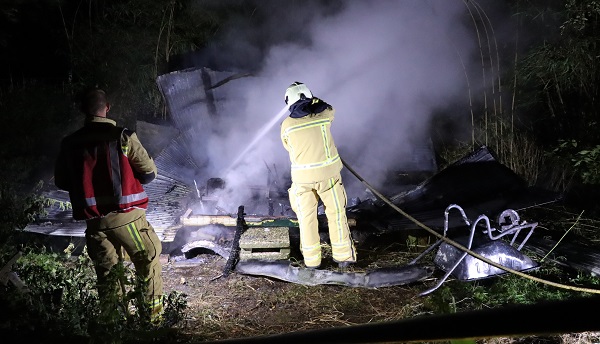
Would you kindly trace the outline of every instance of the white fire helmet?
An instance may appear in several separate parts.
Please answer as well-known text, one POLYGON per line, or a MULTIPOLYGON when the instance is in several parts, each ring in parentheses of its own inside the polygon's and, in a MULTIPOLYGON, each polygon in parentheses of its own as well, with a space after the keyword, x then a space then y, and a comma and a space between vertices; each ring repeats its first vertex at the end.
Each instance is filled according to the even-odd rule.
POLYGON ((286 104, 291 105, 299 100, 308 98, 312 98, 313 96, 311 92, 305 84, 300 82, 295 82, 289 86, 286 90, 285 94, 285 98, 284 100, 286 104))

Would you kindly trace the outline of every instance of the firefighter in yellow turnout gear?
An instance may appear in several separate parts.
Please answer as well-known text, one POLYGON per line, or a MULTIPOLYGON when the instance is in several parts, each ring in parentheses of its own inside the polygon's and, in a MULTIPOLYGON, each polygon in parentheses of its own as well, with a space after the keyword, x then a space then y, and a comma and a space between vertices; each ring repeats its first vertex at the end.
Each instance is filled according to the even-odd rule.
POLYGON ((318 98, 314 97, 306 85, 299 82, 295 82, 286 89, 285 102, 289 105, 290 115, 282 122, 280 135, 284 147, 288 151, 291 163, 291 173, 292 185, 288 191, 292 209, 297 215, 300 231, 300 246, 306 268, 320 268, 322 257, 317 215, 319 198, 323 203, 327 220, 333 259, 341 268, 356 262, 356 252, 349 228, 346 213, 347 196, 342 181, 340 172, 343 166, 330 130, 335 111, 332 106, 318 98))

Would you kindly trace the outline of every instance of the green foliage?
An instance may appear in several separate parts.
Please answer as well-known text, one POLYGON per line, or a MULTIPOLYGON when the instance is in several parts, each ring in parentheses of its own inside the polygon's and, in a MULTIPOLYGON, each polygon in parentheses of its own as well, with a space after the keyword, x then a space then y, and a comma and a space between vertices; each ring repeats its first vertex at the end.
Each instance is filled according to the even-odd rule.
POLYGON ((530 185, 542 186, 557 191, 565 191, 572 179, 572 171, 587 184, 597 184, 596 157, 597 151, 595 147, 600 140, 599 120, 600 104, 600 2, 595 0, 544 1, 530 0, 524 1, 518 0, 513 2, 519 31, 536 32, 537 40, 527 46, 524 55, 520 50, 524 47, 517 47, 514 67, 503 74, 503 80, 512 80, 508 86, 512 88, 513 100, 511 112, 505 112, 494 103, 494 109, 488 109, 486 101, 481 114, 472 119, 472 146, 484 144, 492 148, 498 155, 500 161, 528 181, 530 185), (543 153, 558 140, 577 140, 584 149, 559 157, 543 153))
POLYGON ((183 320, 187 304, 186 295, 178 292, 167 293, 164 297, 164 305, 165 309, 162 324, 157 325, 149 323, 147 303, 143 295, 143 282, 138 280, 133 269, 123 265, 118 265, 115 278, 122 282, 123 294, 115 295, 115 300, 102 300, 108 304, 117 305, 102 317, 100 313, 101 306, 96 287, 96 278, 92 262, 86 252, 76 257, 71 256, 67 247, 64 254, 48 253, 43 248, 40 252, 30 249, 18 260, 14 270, 27 286, 29 292, 23 293, 10 285, 3 288, 0 299, 5 308, 0 324, 0 331, 8 331, 12 333, 33 333, 37 336, 52 336, 58 338, 94 337, 109 338, 114 342, 136 340, 135 336, 145 333, 150 336, 155 335, 157 330, 165 329, 178 323, 183 320))
POLYGON ((425 306, 433 311, 434 314, 449 314, 457 312, 456 301, 455 297, 453 294, 452 289, 449 288, 449 284, 445 283, 438 289, 428 298, 427 297, 425 306))
POLYGON ((16 228, 21 229, 34 220, 36 216, 44 212, 44 198, 38 195, 42 185, 41 181, 31 193, 19 192, 14 184, 0 180, 0 232, 8 236, 12 230, 16 228))
POLYGON ((30 251, 24 255, 16 264, 15 271, 29 289, 29 293, 21 293, 9 287, 2 293, 3 303, 9 311, 10 316, 3 322, 12 332, 34 332, 40 335, 76 336, 85 334, 90 321, 94 316, 97 300, 97 295, 94 290, 94 278, 89 259, 82 256, 73 261, 68 259, 67 255, 59 255, 55 253, 36 252, 30 251))
POLYGON ((171 326, 179 323, 184 320, 185 316, 185 312, 187 309, 187 294, 181 292, 173 291, 165 295, 164 300, 164 305, 165 309, 163 317, 164 326, 171 326))
MULTIPOLYGON (((543 8, 547 11, 555 11, 559 19, 559 36, 551 38, 533 47, 520 61, 515 71, 520 89, 517 93, 519 108, 530 121, 534 129, 548 139, 561 138, 565 139, 576 138, 588 146, 599 140, 598 119, 600 109, 600 20, 600 6, 598 1, 582 0, 569 0, 564 2, 554 2, 543 8)), ((545 16, 539 15, 532 20, 539 21, 545 16)), ((540 25, 548 26, 548 22, 540 22, 540 25)))
POLYGON ((52 207, 53 206, 58 207, 59 210, 62 211, 72 210, 72 205, 70 201, 64 201, 51 198, 46 198, 44 201, 44 205, 48 207, 52 207))
POLYGON ((189 1, 176 0, 166 2, 142 0, 135 0, 126 2, 109 2, 97 7, 91 7, 89 11, 72 11, 64 14, 65 26, 72 30, 68 38, 71 48, 68 53, 71 59, 75 86, 82 85, 97 85, 108 90, 114 103, 113 113, 122 117, 117 120, 133 128, 135 117, 159 115, 161 111, 162 99, 156 84, 157 76, 167 72, 169 60, 176 54, 193 51, 205 46, 219 26, 223 14, 216 12, 207 5, 192 9, 189 1))
POLYGON ((564 290, 543 285, 535 281, 514 275, 503 276, 499 283, 494 283, 489 290, 488 297, 484 300, 490 307, 497 307, 509 304, 534 304, 543 301, 555 301, 567 299, 570 294, 564 290))
MULTIPOLYGON (((581 297, 581 293, 544 284, 534 280, 511 274, 504 274, 495 278, 469 282, 455 280, 446 282, 428 298, 427 307, 437 314, 442 314, 481 309, 503 307, 509 305, 531 305, 542 302, 566 300, 577 297, 581 297)), ((552 263, 530 274, 542 279, 549 279, 559 283, 564 280, 563 284, 583 286, 590 288, 596 288, 600 283, 600 278, 579 273, 574 276, 570 276, 561 269, 557 269, 552 263)))
MULTIPOLYGON (((6 19, 8 27, 14 32, 27 30, 27 35, 0 34, 0 45, 8 47, 6 61, 22 59, 24 54, 36 54, 35 48, 9 49, 20 45, 28 35, 44 38, 29 45, 47 44, 55 51, 40 56, 40 60, 53 60, 46 65, 35 66, 36 72, 27 71, 35 79, 22 78, 20 70, 7 69, 8 76, 3 77, 0 97, 9 94, 12 98, 19 91, 29 91, 37 97, 48 96, 48 100, 23 98, 26 102, 20 111, 30 112, 35 107, 41 107, 33 121, 24 126, 4 126, 15 131, 27 130, 36 125, 51 125, 55 123, 45 117, 57 107, 57 93, 69 98, 84 87, 97 86, 107 89, 113 96, 114 114, 121 116, 118 120, 134 129, 136 117, 161 115, 164 104, 156 84, 156 77, 168 71, 168 64, 176 54, 198 50, 207 45, 228 15, 227 5, 194 2, 187 0, 156 1, 146 0, 100 2, 94 1, 74 2, 60 1, 14 2, 0 6, 0 18, 6 19), (50 74, 47 69, 55 69, 50 74)), ((52 135, 32 136, 32 138, 57 138, 52 135)), ((0 106, 8 100, 0 98, 0 106)), ((7 115, 5 119, 19 118, 7 115)))
POLYGON ((565 34, 570 31, 576 34, 584 35, 593 34, 599 28, 599 24, 596 20, 596 17, 600 15, 600 1, 593 0, 589 1, 568 0, 564 2, 568 17, 560 28, 563 34, 565 34))
POLYGON ((600 145, 596 145, 588 148, 584 148, 575 140, 559 140, 558 146, 551 153, 552 155, 569 161, 575 173, 584 184, 592 184, 596 185, 600 184, 600 145))
POLYGON ((0 261, 7 261, 18 252, 23 241, 24 233, 20 230, 24 228, 39 215, 45 212, 44 204, 46 200, 39 195, 38 191, 42 186, 41 182, 31 193, 18 191, 16 186, 8 181, 0 180, 0 261))

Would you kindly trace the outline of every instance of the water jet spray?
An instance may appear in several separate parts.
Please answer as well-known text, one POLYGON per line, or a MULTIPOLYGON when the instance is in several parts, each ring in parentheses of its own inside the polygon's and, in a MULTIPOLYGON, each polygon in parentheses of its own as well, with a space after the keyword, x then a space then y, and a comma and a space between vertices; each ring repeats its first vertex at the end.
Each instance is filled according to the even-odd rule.
POLYGON ((224 175, 231 170, 245 158, 245 156, 267 133, 280 119, 288 110, 288 106, 286 105, 276 114, 270 122, 266 123, 262 129, 255 137, 247 147, 239 155, 229 166, 222 175, 224 175))

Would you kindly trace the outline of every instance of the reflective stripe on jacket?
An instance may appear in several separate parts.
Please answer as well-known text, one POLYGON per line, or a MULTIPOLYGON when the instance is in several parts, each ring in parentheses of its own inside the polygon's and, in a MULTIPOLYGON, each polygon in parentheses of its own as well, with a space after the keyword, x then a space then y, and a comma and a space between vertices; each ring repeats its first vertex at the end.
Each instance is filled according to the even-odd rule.
POLYGON ((68 191, 73 209, 73 218, 77 220, 88 220, 105 216, 112 212, 128 212, 134 209, 146 209, 148 204, 148 197, 142 185, 136 177, 148 180, 155 178, 155 166, 151 158, 147 157, 150 161, 153 168, 150 172, 152 176, 148 178, 148 171, 133 171, 128 155, 131 149, 129 143, 139 143, 134 133, 114 125, 114 121, 106 119, 100 120, 87 121, 83 128, 68 136, 62 142, 61 149, 55 170, 55 182, 58 187, 68 191))
POLYGON ((343 166, 336 147, 330 130, 335 110, 330 107, 317 114, 313 114, 298 118, 287 117, 282 123, 281 128, 281 139, 285 148, 289 153, 291 164, 291 177, 293 182, 302 183, 307 183, 321 181, 332 177, 340 172, 343 166))

